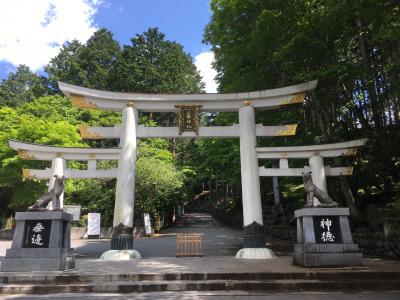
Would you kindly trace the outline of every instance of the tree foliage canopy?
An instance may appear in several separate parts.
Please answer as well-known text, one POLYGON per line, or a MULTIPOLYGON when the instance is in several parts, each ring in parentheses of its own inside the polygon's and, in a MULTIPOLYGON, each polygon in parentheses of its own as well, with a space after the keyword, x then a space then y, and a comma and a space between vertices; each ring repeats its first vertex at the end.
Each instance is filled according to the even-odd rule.
MULTIPOLYGON (((367 137, 369 141, 354 162, 354 176, 347 180, 329 181, 330 193, 344 204, 343 195, 354 195, 356 206, 361 209, 371 202, 379 206, 398 207, 400 213, 400 136, 399 131, 400 105, 400 8, 397 0, 374 1, 370 0, 247 0, 211 0, 212 17, 205 30, 204 41, 210 44, 214 53, 220 92, 240 92, 276 88, 316 79, 320 81, 315 92, 307 95, 305 105, 271 112, 257 112, 256 122, 271 125, 299 123, 297 137, 258 139, 259 146, 285 146, 344 141, 367 137)), ((148 93, 200 93, 204 86, 191 58, 178 43, 166 40, 165 35, 156 28, 150 29, 131 38, 129 45, 119 45, 110 31, 101 28, 84 44, 77 41, 67 42, 45 68, 48 78, 33 73, 24 65, 0 83, 0 194, 2 207, 24 208, 33 197, 45 191, 45 184, 21 179, 21 167, 46 167, 42 162, 21 161, 7 145, 9 138, 50 145, 74 146, 117 147, 119 141, 81 141, 76 125, 111 126, 120 123, 121 114, 111 112, 79 110, 72 107, 67 99, 58 95, 57 81, 103 90, 148 93)), ((219 201, 225 197, 229 207, 240 209, 240 173, 239 142, 233 139, 202 139, 181 141, 160 139, 142 139, 139 144, 137 167, 137 214, 146 209, 154 214, 170 209, 178 203, 208 190, 209 196, 219 201)), ((80 203, 90 210, 99 211, 108 218, 112 218, 115 180, 68 180, 66 202, 80 203)), ((201 114, 202 125, 227 126, 238 122, 236 113, 209 114, 201 114)), ((140 122, 149 126, 177 125, 175 114, 140 114, 140 122)), ((300 202, 301 180, 281 179, 281 185, 285 199, 300 202)), ((268 182, 262 178, 264 202, 272 199, 268 182)))
MULTIPOLYGON (((274 0, 211 0, 212 18, 205 31, 204 40, 210 43, 215 54, 215 66, 218 72, 219 89, 223 92, 238 92, 281 87, 316 79, 320 80, 315 93, 308 95, 303 111, 291 112, 276 112, 266 115, 260 114, 256 117, 264 123, 272 119, 277 122, 297 118, 300 126, 296 138, 290 138, 280 141, 285 145, 339 142, 364 137, 369 139, 368 146, 361 149, 362 155, 355 164, 355 174, 349 182, 360 208, 372 202, 381 207, 394 200, 393 196, 400 180, 400 129, 400 91, 399 87, 400 71, 400 6, 398 1, 344 0, 337 1, 293 0, 278 1, 274 0)), ((276 138, 266 141, 258 141, 262 146, 274 145, 276 138)), ((338 187, 333 183, 328 186, 338 187)))
MULTIPOLYGON (((68 99, 59 95, 45 96, 58 91, 57 80, 94 89, 126 91, 171 93, 200 92, 203 87, 200 76, 190 56, 183 52, 183 47, 177 43, 166 40, 164 34, 153 28, 132 38, 132 45, 122 47, 114 40, 111 32, 105 29, 98 30, 85 44, 75 41, 67 42, 45 68, 48 78, 36 75, 25 66, 21 66, 5 80, 0 83, 0 131, 0 194, 2 211, 7 214, 10 209, 24 209, 46 190, 45 182, 22 179, 22 168, 35 168, 42 169, 49 166, 49 162, 29 161, 22 161, 16 152, 8 147, 8 139, 14 139, 26 142, 48 145, 74 147, 78 146, 117 147, 118 141, 83 141, 78 132, 77 126, 83 124, 91 126, 117 126, 121 121, 121 113, 92 110, 81 110, 72 107, 68 99)), ((137 165, 137 219, 144 208, 153 214, 167 212, 184 199, 178 192, 182 189, 184 177, 182 169, 174 160, 170 142, 164 139, 140 140, 137 165)), ((67 180, 65 202, 83 205, 87 211, 101 212, 107 225, 113 215, 115 191, 115 180, 67 180)), ((153 127, 157 124, 152 116, 141 115, 141 122, 153 127)), ((86 168, 81 162, 69 163, 69 168, 86 168)), ((103 167, 115 166, 115 163, 105 163, 103 167)))

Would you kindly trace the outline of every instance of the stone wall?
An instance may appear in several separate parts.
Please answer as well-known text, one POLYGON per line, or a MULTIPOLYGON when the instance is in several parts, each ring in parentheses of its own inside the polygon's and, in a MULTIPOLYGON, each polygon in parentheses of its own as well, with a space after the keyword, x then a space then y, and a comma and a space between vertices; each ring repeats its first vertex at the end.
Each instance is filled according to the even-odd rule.
POLYGON ((384 233, 378 231, 372 232, 369 230, 363 229, 365 230, 357 230, 357 232, 353 233, 353 238, 356 244, 357 243, 359 247, 361 252, 366 256, 372 257, 395 258, 397 259, 400 258, 400 238, 396 236, 386 237, 384 233))

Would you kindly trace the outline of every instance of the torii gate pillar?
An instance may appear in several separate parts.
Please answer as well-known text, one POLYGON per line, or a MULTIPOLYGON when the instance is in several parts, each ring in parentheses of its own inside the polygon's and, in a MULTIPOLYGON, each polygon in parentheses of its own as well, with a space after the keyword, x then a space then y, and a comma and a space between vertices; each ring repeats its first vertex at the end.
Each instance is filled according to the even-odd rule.
POLYGON ((118 166, 116 196, 114 214, 113 227, 116 227, 121 224, 127 227, 133 228, 134 198, 136 166, 136 153, 137 147, 136 134, 137 114, 137 110, 129 106, 122 109, 122 124, 120 142, 121 149, 118 166))
POLYGON ((243 220, 244 226, 244 248, 238 251, 236 258, 260 259, 264 259, 276 257, 273 252, 265 247, 265 242, 262 211, 258 165, 258 161, 256 151, 256 139, 255 112, 254 108, 246 100, 244 104, 239 110, 240 138, 241 175, 242 187, 243 220))
MULTIPOLYGON (((318 154, 316 154, 309 158, 309 163, 311 170, 312 180, 315 185, 320 189, 326 193, 327 193, 327 187, 325 170, 323 157, 318 154)), ((314 205, 316 206, 321 204, 318 200, 318 199, 314 197, 314 205)))
POLYGON ((138 115, 138 111, 134 108, 132 102, 122 109, 122 120, 120 142, 121 150, 118 165, 116 195, 113 225, 113 233, 111 241, 111 249, 101 255, 101 260, 118 260, 141 259, 140 253, 133 249, 133 230, 134 208, 135 177, 136 173, 136 161, 137 139, 136 128, 138 115))
MULTIPOLYGON (((55 176, 60 176, 58 177, 64 176, 64 170, 66 166, 66 162, 63 158, 59 157, 55 157, 57 158, 52 159, 51 168, 51 175, 49 180, 48 189, 49 192, 52 188, 53 190, 55 180, 55 176)), ((64 196, 64 192, 60 195, 59 200, 59 204, 61 209, 63 208, 64 196)), ((52 201, 48 204, 47 209, 53 210, 53 201, 52 201)))

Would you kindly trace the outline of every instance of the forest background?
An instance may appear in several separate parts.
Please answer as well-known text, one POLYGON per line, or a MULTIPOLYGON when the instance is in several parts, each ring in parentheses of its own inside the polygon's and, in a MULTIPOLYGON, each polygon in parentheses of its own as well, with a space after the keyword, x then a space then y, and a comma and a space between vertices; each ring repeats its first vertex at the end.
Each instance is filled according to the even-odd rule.
MULTIPOLYGON (((211 0, 212 17, 204 32, 204 42, 210 44, 215 55, 214 66, 218 72, 219 92, 226 93, 271 89, 318 79, 318 86, 314 93, 308 95, 304 105, 272 112, 258 112, 255 120, 266 125, 299 123, 298 131, 295 137, 258 139, 258 146, 290 146, 339 142, 362 138, 368 138, 368 144, 361 148, 356 157, 348 161, 327 161, 332 165, 345 163, 354 165, 353 177, 328 178, 329 194, 343 206, 350 208, 354 223, 376 225, 382 216, 398 216, 400 211, 400 6, 397 0, 374 1, 370 0, 247 0, 211 0)), ((58 89, 57 80, 98 90, 150 93, 198 93, 203 91, 204 85, 192 59, 177 42, 168 41, 156 27, 134 36, 130 44, 121 46, 113 37, 111 32, 104 28, 99 30, 84 44, 75 40, 66 43, 45 68, 46 76, 39 75, 22 65, 0 83, 0 207, 2 220, 17 210, 23 210, 48 189, 45 181, 26 180, 22 176, 22 168, 42 168, 50 166, 45 162, 20 160, 16 152, 8 147, 8 139, 48 145, 78 147, 118 147, 119 140, 83 141, 78 132, 78 125, 101 126, 114 126, 122 121, 119 113, 75 109, 58 89)), ((240 227, 241 203, 239 141, 235 139, 141 139, 139 143, 135 211, 135 219, 140 222, 142 212, 171 215, 177 206, 184 204, 222 211, 226 218, 240 227)), ((104 226, 111 226, 114 204, 115 180, 69 180, 66 184, 65 204, 81 204, 85 212, 101 212, 104 226)), ((280 178, 279 185, 282 206, 288 214, 305 203, 305 197, 300 178, 280 178)), ((177 126, 176 114, 142 113, 139 122, 151 126, 177 126)), ((201 121, 206 126, 238 124, 237 112, 236 113, 202 114, 201 121)), ((261 178, 263 206, 268 207, 273 203, 272 178, 261 178)), ((84 164, 74 163, 70 168, 85 168, 84 164)), ((268 166, 272 162, 261 162, 268 166)))

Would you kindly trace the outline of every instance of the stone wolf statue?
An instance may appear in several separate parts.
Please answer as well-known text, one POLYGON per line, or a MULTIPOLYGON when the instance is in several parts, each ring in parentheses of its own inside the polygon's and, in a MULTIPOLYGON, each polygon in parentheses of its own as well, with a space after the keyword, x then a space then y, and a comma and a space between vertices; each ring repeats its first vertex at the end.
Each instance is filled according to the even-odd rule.
POLYGON ((321 204, 319 207, 336 207, 339 205, 331 199, 329 195, 314 185, 312 179, 311 172, 307 172, 302 174, 304 185, 304 189, 307 194, 307 203, 304 207, 313 207, 314 205, 314 197, 318 199, 321 204))
POLYGON ((55 179, 54 186, 50 191, 38 199, 33 205, 28 208, 29 211, 45 211, 48 209, 46 208, 50 201, 52 201, 53 206, 53 210, 61 210, 60 203, 60 197, 64 190, 64 177, 55 175, 55 179))

